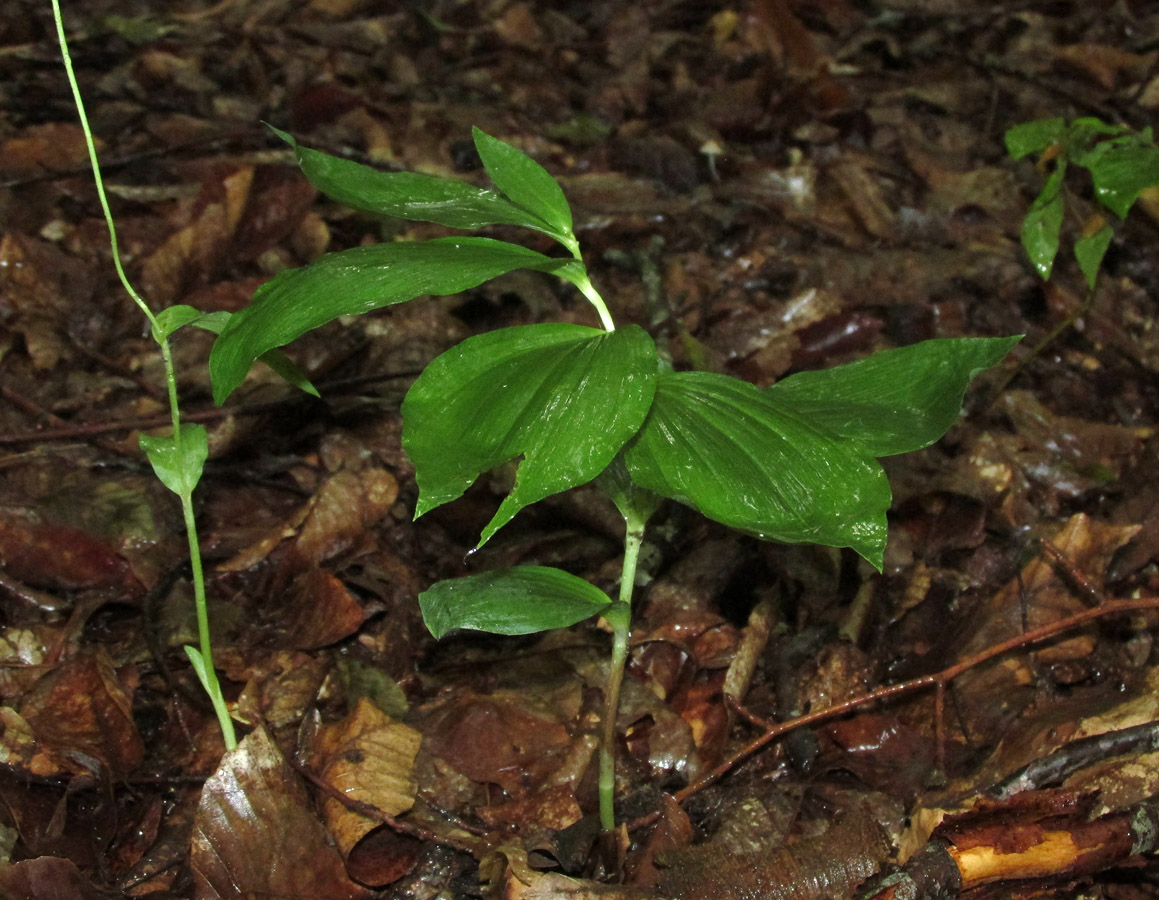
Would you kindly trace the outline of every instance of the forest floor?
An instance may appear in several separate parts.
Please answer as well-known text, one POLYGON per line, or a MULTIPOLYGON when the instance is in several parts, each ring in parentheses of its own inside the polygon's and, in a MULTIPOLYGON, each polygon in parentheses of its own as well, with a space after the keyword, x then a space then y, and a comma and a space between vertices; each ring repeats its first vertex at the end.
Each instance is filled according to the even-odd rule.
POLYGON ((621 834, 598 841, 594 752, 609 636, 596 621, 535 638, 429 637, 415 599, 435 580, 502 565, 551 564, 614 589, 624 526, 607 500, 586 487, 538 503, 468 557, 510 482, 486 476, 460 500, 414 521, 415 475, 400 447, 400 399, 424 364, 465 337, 507 324, 597 321, 575 289, 534 273, 513 273, 469 292, 332 323, 286 349, 322 392, 315 400, 257 370, 223 409, 213 406, 206 366, 212 335, 185 328, 175 342, 183 409, 210 431, 211 456, 196 498, 219 671, 243 740, 229 755, 182 647, 197 639, 180 511, 138 450, 138 438, 167 424, 162 367, 141 315, 118 285, 47 1, 0 0, 0 843, 4 898, 211 897, 311 898, 556 897, 844 897, 881 866, 942 854, 924 877, 979 896, 1151 897, 1159 871, 1140 833, 1159 793, 1159 458, 1156 208, 1141 204, 1117 229, 1092 301, 1068 244, 1094 210, 1089 183, 1072 179, 1063 249, 1049 282, 1039 278, 1018 241, 1021 222, 1044 180, 1043 168, 1007 157, 1005 130, 1035 118, 1092 116, 1142 129, 1159 108, 1159 7, 1143 0, 986 2, 538 2, 534 0, 222 0, 88 0, 64 11, 131 279, 151 305, 238 311, 273 273, 364 242, 431 237, 439 228, 375 220, 318 197, 263 120, 310 146, 387 170, 414 170, 482 182, 471 126, 521 147, 562 182, 592 275, 620 322, 644 325, 678 367, 722 371, 760 384, 934 337, 1027 335, 1004 365, 975 382, 962 420, 936 447, 884 461, 895 494, 883 573, 846 551, 768 543, 726 531, 673 503, 650 530, 618 735, 621 834))

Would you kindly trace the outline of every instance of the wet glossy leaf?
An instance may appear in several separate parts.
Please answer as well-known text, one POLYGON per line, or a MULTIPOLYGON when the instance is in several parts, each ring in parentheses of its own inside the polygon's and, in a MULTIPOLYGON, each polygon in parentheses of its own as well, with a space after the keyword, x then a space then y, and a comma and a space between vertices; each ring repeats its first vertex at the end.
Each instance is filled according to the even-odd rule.
POLYGON ((1012 158, 1019 159, 1027 155, 1040 152, 1053 144, 1061 142, 1066 136, 1067 131, 1064 118, 1050 118, 1019 124, 1009 129, 1005 135, 1005 141, 1008 152, 1012 158))
POLYGON ((767 392, 812 425, 858 445, 875 458, 917 450, 938 440, 960 417, 965 390, 975 375, 1001 361, 1020 337, 929 340, 903 348, 881 351, 865 359, 828 369, 795 374, 770 387, 767 392))
POLYGON ((1104 145, 1097 146, 1088 162, 1097 196, 1101 202, 1121 218, 1125 218, 1131 207, 1142 191, 1159 184, 1159 147, 1136 140, 1109 147, 1100 153, 1104 145))
POLYGON ((194 307, 183 304, 178 304, 165 308, 155 315, 156 327, 154 334, 154 339, 160 342, 182 327, 203 317, 202 313, 194 307))
POLYGON ((1113 230, 1109 223, 1092 234, 1081 237, 1074 242, 1074 254, 1089 288, 1094 288, 1101 263, 1113 236, 1113 230))
POLYGON ((208 456, 208 441, 206 428, 199 424, 185 424, 181 426, 179 440, 172 435, 163 437, 142 435, 139 440, 140 446, 147 456, 159 480, 173 492, 183 497, 190 497, 201 476, 205 461, 208 456))
POLYGON ((544 168, 520 150, 485 133, 477 128, 473 128, 474 142, 486 170, 492 181, 508 198, 540 219, 551 229, 551 233, 568 246, 575 246, 571 210, 560 186, 544 168))
POLYGON ((481 544, 525 506, 566 489, 586 483, 603 471, 644 420, 653 396, 657 365, 654 343, 637 325, 610 332, 571 324, 543 324, 510 328, 473 337, 436 358, 416 381, 403 403, 403 445, 415 468, 420 492, 416 516, 460 496, 481 474, 521 456, 515 485, 481 535, 481 544))
MULTIPOLYGON (((257 359, 270 367, 280 378, 311 396, 320 397, 319 393, 302 370, 281 350, 273 349, 265 352, 257 359)), ((194 327, 220 335, 233 314, 225 310, 202 314, 189 323, 194 327)))
POLYGON ((718 522, 767 539, 851 547, 880 569, 886 536, 886 513, 891 497, 886 475, 869 451, 817 428, 775 395, 728 376, 687 372, 659 376, 654 402, 643 427, 624 453, 632 480, 648 490, 685 503, 718 522))
POLYGON ((558 569, 538 566, 522 566, 438 582, 418 597, 425 624, 434 637, 439 638, 457 627, 504 635, 528 634, 568 626, 600 613, 613 602, 605 593, 585 580, 558 569))
POLYGON ((300 146, 291 135, 276 129, 270 129, 294 148, 300 167, 311 183, 330 198, 358 210, 378 215, 430 222, 463 229, 473 229, 496 224, 517 225, 551 233, 551 226, 537 215, 511 202, 496 191, 482 189, 458 180, 411 172, 384 173, 364 165, 300 146))
POLYGON ((195 882, 195 896, 207 900, 242 896, 347 900, 370 897, 372 892, 352 882, 346 873, 341 856, 324 828, 300 775, 293 769, 264 728, 259 726, 223 757, 217 771, 204 783, 195 818, 189 859, 195 882))
POLYGON ((326 255, 310 266, 283 272, 257 290, 251 306, 233 315, 214 345, 209 362, 216 403, 222 403, 242 381, 255 359, 342 315, 359 314, 426 295, 446 295, 466 290, 504 273, 521 268, 550 272, 583 265, 575 260, 553 259, 518 245, 485 238, 464 237, 440 239, 420 243, 404 242, 368 246, 326 255))
POLYGON ((1065 161, 1059 160, 1053 172, 1025 218, 1021 230, 1021 241, 1037 272, 1043 280, 1049 279, 1059 244, 1059 238, 1064 210, 1064 202, 1061 190, 1066 168, 1065 161))

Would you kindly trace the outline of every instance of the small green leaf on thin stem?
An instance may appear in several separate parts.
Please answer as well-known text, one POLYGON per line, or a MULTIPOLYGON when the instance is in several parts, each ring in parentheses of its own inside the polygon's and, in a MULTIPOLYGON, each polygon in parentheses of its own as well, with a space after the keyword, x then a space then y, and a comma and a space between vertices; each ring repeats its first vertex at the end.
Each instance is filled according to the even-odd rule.
POLYGON ((438 582, 418 597, 425 624, 435 638, 440 638, 453 629, 470 629, 504 635, 529 634, 568 626, 601 613, 613 602, 606 594, 586 581, 562 570, 539 566, 525 566, 498 570, 438 582))

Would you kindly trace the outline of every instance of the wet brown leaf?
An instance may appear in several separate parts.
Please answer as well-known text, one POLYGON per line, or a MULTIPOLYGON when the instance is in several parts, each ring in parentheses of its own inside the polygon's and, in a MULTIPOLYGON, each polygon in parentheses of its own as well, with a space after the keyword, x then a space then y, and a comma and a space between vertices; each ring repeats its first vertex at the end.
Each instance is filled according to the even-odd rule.
MULTIPOLYGON (((312 766, 324 781, 344 796, 379 810, 386 816, 395 817, 410 809, 414 802, 416 785, 411 771, 423 738, 420 733, 387 715, 368 699, 362 698, 352 713, 341 722, 323 726, 316 734, 310 753, 312 766)), ((332 798, 327 798, 322 805, 324 818, 343 855, 349 854, 357 843, 380 824, 332 798)))
POLYGON ((338 851, 329 842, 300 778, 262 727, 258 728, 223 757, 220 767, 205 784, 195 820, 191 857, 198 900, 257 896, 280 900, 359 900, 370 896, 370 892, 349 879, 338 851))
POLYGON ((101 900, 104 896, 79 870, 72 860, 52 857, 40 857, 0 867, 0 894, 7 900, 101 900))
POLYGON ((28 585, 53 590, 73 591, 88 588, 122 587, 133 600, 141 594, 142 587, 131 574, 127 561, 112 547, 104 541, 76 528, 34 522, 8 513, 0 512, 0 564, 7 574, 28 585))
MULTIPOLYGON (((98 651, 82 653, 51 671, 33 686, 20 704, 20 712, 35 736, 40 750, 53 768, 61 767, 78 774, 97 775, 118 780, 125 778, 139 766, 144 756, 144 745, 134 722, 132 706, 132 689, 126 686, 128 672, 119 677, 107 655, 98 651)), ((32 768, 39 768, 34 758, 32 768)))
POLYGON ((145 260, 141 276, 142 292, 154 303, 166 306, 182 298, 193 280, 206 281, 217 273, 232 249, 232 244, 249 198, 254 169, 246 167, 206 181, 202 187, 188 221, 145 260))

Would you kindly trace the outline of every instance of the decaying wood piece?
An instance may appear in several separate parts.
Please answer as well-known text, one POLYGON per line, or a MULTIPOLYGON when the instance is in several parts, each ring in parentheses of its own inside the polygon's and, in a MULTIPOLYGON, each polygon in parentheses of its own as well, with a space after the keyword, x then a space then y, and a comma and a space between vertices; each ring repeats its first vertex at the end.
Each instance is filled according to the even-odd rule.
POLYGON ((1067 813, 1018 818, 1019 811, 1009 806, 984 807, 947 821, 930 843, 901 867, 876 875, 858 891, 858 900, 943 900, 957 896, 960 891, 1003 880, 1045 879, 1064 881, 1092 874, 1126 862, 1134 855, 1154 852, 1159 846, 1159 798, 1152 798, 1131 808, 1085 822, 1083 808, 1075 802, 1067 813))

